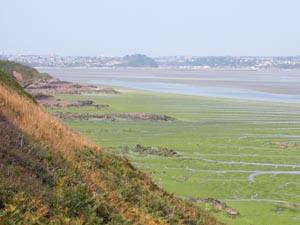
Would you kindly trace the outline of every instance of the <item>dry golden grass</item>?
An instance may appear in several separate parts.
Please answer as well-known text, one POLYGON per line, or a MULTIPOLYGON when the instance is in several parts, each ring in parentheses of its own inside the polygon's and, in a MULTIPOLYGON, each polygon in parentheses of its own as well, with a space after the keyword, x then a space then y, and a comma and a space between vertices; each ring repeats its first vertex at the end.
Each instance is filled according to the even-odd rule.
POLYGON ((71 157, 70 149, 74 150, 78 150, 85 146, 91 148, 99 148, 98 146, 87 139, 76 133, 68 128, 55 118, 50 116, 46 111, 36 104, 29 99, 23 97, 13 92, 4 86, 0 85, 0 108, 3 113, 9 116, 20 129, 32 136, 38 141, 40 141, 46 144, 50 147, 54 149, 59 149, 67 158, 71 157))
MULTIPOLYGON (((78 158, 78 153, 87 148, 94 152, 104 151, 99 146, 71 130, 55 118, 51 117, 45 110, 29 98, 20 95, 0 83, 0 108, 1 112, 13 121, 16 126, 25 133, 36 141, 43 143, 50 148, 50 153, 54 156, 60 153, 66 161, 72 166, 67 173, 71 175, 75 170, 80 173, 82 180, 86 185, 94 198, 99 200, 102 193, 106 193, 105 199, 107 204, 118 211, 122 216, 130 221, 135 221, 131 224, 147 224, 151 225, 160 224, 168 224, 166 219, 156 216, 151 213, 147 213, 138 207, 138 204, 134 204, 128 201, 125 201, 123 196, 109 188, 114 182, 113 178, 104 173, 113 173, 117 171, 94 170, 88 169, 78 158)), ((139 185, 148 193, 155 193, 148 196, 154 196, 160 200, 168 202, 172 207, 176 205, 178 212, 188 218, 192 218, 194 221, 198 219, 200 213, 202 224, 221 224, 202 210, 190 204, 187 204, 157 188, 153 188, 154 185, 149 176, 145 175, 141 175, 130 181, 139 185)), ((127 177, 133 169, 126 160, 118 159, 118 163, 122 168, 122 176, 127 177)), ((108 153, 103 153, 108 155, 104 162, 103 168, 110 168, 110 165, 115 158, 111 157, 108 153)), ((142 203, 146 205, 149 203, 142 203)))
MULTIPOLYGON (((8 117, 13 119, 15 125, 16 125, 24 132, 38 141, 44 143, 52 149, 52 153, 55 154, 55 151, 59 151, 67 161, 73 163, 75 168, 79 169, 83 176, 84 181, 88 184, 90 190, 97 196, 96 189, 94 186, 100 186, 100 188, 110 194, 107 198, 113 200, 114 198, 114 193, 110 192, 106 184, 101 181, 101 173, 96 171, 92 172, 80 167, 80 164, 76 165, 74 158, 74 151, 80 151, 81 148, 87 147, 101 152, 101 148, 94 143, 68 128, 55 118, 51 116, 41 107, 29 99, 23 97, 13 92, 4 86, 0 85, 0 110, 8 117)), ((139 217, 139 221, 145 224, 154 225, 151 215, 145 215, 137 208, 132 208, 129 203, 118 201, 115 205, 119 211, 130 217, 139 217)))

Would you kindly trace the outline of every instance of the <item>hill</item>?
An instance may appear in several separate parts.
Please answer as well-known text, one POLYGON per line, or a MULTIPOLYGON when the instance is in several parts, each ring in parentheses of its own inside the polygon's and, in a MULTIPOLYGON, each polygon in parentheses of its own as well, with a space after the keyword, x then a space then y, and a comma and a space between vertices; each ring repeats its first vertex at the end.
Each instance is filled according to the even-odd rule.
POLYGON ((22 64, 10 61, 4 60, 0 60, 0 70, 1 70, 7 74, 8 74, 15 77, 18 82, 22 85, 26 85, 26 84, 34 82, 40 79, 48 79, 53 78, 48 74, 39 72, 35 69, 22 64))
POLYGON ((134 55, 128 55, 124 57, 123 58, 124 64, 122 64, 122 66, 131 67, 158 67, 158 65, 155 60, 145 55, 140 54, 136 54, 134 55))
POLYGON ((0 224, 154 224, 205 224, 209 225, 220 224, 216 219, 203 210, 190 203, 177 198, 159 188, 151 179, 149 175, 141 172, 132 166, 127 159, 118 157, 105 151, 90 141, 71 130, 59 121, 51 116, 34 101, 12 77, 0 71, 0 200, 0 224))

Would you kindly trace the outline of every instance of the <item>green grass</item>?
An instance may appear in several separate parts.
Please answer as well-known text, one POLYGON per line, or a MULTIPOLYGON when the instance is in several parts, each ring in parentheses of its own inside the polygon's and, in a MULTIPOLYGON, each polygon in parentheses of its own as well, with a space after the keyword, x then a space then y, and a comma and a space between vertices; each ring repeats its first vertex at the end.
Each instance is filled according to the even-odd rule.
POLYGON ((11 76, 13 75, 13 71, 16 71, 22 74, 22 80, 18 82, 22 83, 20 84, 25 84, 28 82, 37 81, 35 80, 42 79, 50 79, 51 77, 49 74, 43 73, 38 72, 37 70, 28 66, 16 62, 4 60, 0 60, 0 70, 6 73, 11 76))
POLYGON ((231 218, 221 212, 209 208, 219 219, 232 225, 254 224, 259 225, 299 224, 300 218, 300 207, 294 207, 293 203, 300 203, 300 175, 279 174, 275 175, 260 175, 255 177, 253 182, 249 182, 249 175, 257 171, 300 171, 300 149, 299 145, 300 135, 300 105, 234 100, 229 100, 179 95, 162 94, 129 90, 125 90, 119 95, 61 95, 56 97, 66 100, 94 100, 96 104, 109 104, 111 108, 99 110, 92 107, 51 109, 50 111, 99 114, 130 112, 143 112, 161 114, 176 117, 177 121, 169 122, 94 119, 88 120, 67 120, 68 125, 113 152, 130 158, 134 165, 147 172, 152 173, 152 177, 161 187, 179 196, 188 196, 200 198, 216 198, 226 202, 230 206, 240 211, 241 215, 236 218, 231 218), (172 158, 155 156, 146 156, 131 151, 127 153, 123 150, 125 146, 133 147, 138 144, 145 146, 164 147, 175 149, 181 156, 172 158), (291 144, 286 148, 279 148, 278 142, 291 144), (272 202, 272 200, 284 201, 288 203, 272 202))
POLYGON ((26 97, 30 99, 34 102, 36 103, 36 101, 30 94, 23 90, 23 88, 15 81, 13 77, 6 73, 2 71, 1 70, 2 68, 0 67, 0 84, 3 84, 10 88, 13 91, 17 93, 21 96, 22 96, 26 97))

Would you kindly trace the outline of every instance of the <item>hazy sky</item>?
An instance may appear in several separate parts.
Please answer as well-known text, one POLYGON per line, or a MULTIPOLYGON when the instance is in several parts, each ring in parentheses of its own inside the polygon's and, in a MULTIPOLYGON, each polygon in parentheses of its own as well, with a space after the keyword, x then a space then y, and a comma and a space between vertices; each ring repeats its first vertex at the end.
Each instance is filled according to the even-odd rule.
POLYGON ((48 54, 71 55, 107 55, 122 56, 126 54, 143 53, 151 56, 190 55, 208 56, 215 55, 300 55, 300 0, 0 0, 0 53, 11 54, 48 54))

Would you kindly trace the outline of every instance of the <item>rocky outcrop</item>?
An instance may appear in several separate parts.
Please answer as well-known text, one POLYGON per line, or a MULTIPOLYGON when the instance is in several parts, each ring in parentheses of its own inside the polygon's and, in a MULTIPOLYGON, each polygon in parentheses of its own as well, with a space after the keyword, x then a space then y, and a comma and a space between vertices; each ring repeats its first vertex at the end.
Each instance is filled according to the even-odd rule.
POLYGON ((115 94, 119 93, 119 92, 112 88, 100 88, 96 86, 92 85, 84 85, 63 81, 61 81, 57 79, 51 79, 49 80, 45 79, 41 79, 37 81, 26 85, 25 87, 27 91, 34 95, 38 93, 47 94, 45 95, 64 94, 73 94, 94 93, 100 93, 111 94, 115 94))
POLYGON ((175 157, 179 156, 177 152, 176 151, 172 149, 159 147, 147 146, 143 146, 139 144, 138 145, 137 144, 133 150, 135 152, 142 153, 140 154, 156 155, 170 157, 175 157))
POLYGON ((141 120, 160 121, 173 121, 176 119, 165 115, 148 114, 144 113, 133 113, 113 114, 82 114, 68 113, 56 112, 51 115, 63 119, 88 119, 92 118, 107 119, 122 119, 141 120))
POLYGON ((211 205, 216 209, 218 210, 227 212, 228 215, 233 216, 237 216, 241 214, 236 210, 228 206, 227 205, 226 203, 222 202, 219 200, 211 198, 204 199, 200 199, 189 197, 188 198, 184 198, 189 201, 203 203, 207 203, 211 205))
POLYGON ((121 114, 111 114, 109 115, 116 118, 131 119, 145 120, 160 121, 173 121, 176 119, 165 115, 152 114, 144 113, 123 113, 121 114))
POLYGON ((89 100, 79 101, 66 101, 59 99, 50 99, 44 98, 46 99, 37 99, 39 103, 45 107, 49 108, 52 107, 78 107, 93 106, 98 109, 104 108, 108 108, 110 106, 107 104, 94 104, 94 101, 89 100))

